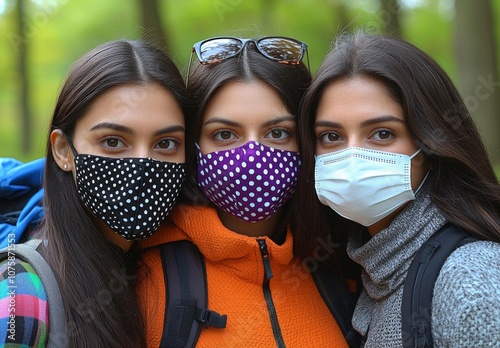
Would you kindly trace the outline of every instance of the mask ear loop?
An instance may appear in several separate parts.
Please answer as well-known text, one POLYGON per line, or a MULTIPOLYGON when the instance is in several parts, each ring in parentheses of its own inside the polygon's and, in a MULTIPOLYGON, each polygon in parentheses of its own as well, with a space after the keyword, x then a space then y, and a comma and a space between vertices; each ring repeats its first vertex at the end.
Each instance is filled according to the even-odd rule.
MULTIPOLYGON (((430 170, 428 170, 425 176, 420 184, 416 190, 415 189, 414 195, 416 195, 423 186, 426 180, 430 173, 430 170)), ((422 151, 420 150, 422 149, 418 149, 414 154, 410 156, 410 169, 411 167, 411 160, 422 151)))
POLYGON ((79 155, 78 153, 74 147, 74 146, 71 140, 63 133, 66 140, 72 152, 75 157, 79 155))
POLYGON ((68 141, 68 145, 69 145, 72 152, 75 157, 79 155, 75 148, 74 147, 74 146, 71 140, 67 137, 66 138, 67 143, 68 141))
POLYGON ((415 153, 410 156, 410 160, 411 160, 421 152, 421 149, 418 149, 415 153))

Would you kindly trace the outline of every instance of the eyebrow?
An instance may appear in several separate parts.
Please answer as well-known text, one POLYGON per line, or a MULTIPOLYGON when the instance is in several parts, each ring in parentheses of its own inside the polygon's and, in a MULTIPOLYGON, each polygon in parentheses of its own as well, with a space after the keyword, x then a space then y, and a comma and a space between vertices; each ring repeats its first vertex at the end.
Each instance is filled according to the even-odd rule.
MULTIPOLYGON (((109 129, 129 134, 133 134, 134 133, 133 129, 130 128, 125 126, 113 123, 108 122, 104 122, 95 125, 90 129, 92 130, 105 129, 109 129)), ((185 131, 184 127, 180 125, 176 125, 172 126, 166 127, 155 132, 154 135, 160 135, 162 134, 176 132, 181 131, 185 131)))
MULTIPOLYGON (((218 117, 213 117, 205 122, 203 125, 205 125, 213 123, 220 123, 228 126, 237 127, 243 127, 240 123, 229 120, 224 118, 218 117)), ((263 124, 263 127, 266 127, 281 123, 282 122, 291 121, 295 122, 296 121, 296 117, 291 115, 284 115, 272 119, 268 121, 263 124)))
POLYGON ((337 128, 343 128, 340 123, 335 122, 331 121, 323 120, 325 121, 317 121, 313 124, 315 128, 320 127, 337 128))
POLYGON ((237 127, 241 127, 241 124, 238 123, 224 118, 218 117, 213 117, 206 121, 203 125, 206 125, 214 123, 220 123, 229 126, 237 127))
MULTIPOLYGON (((390 115, 384 115, 377 117, 366 120, 361 123, 361 127, 364 127, 384 122, 394 122, 405 123, 405 121, 397 117, 390 115)), ((326 127, 339 128, 343 128, 341 124, 337 122, 325 120, 323 121, 319 121, 315 122, 314 127, 326 127)))
POLYGON ((104 123, 99 123, 93 126, 90 130, 109 129, 122 132, 131 134, 133 132, 131 128, 123 126, 124 125, 114 124, 116 123, 102 122, 104 123))
POLYGON ((369 119, 362 122, 361 125, 363 127, 373 125, 378 123, 387 122, 394 122, 405 123, 405 121, 395 116, 391 115, 383 115, 375 118, 369 119))
POLYGON ((154 134, 157 135, 182 131, 183 133, 185 130, 185 128, 183 126, 179 125, 173 125, 175 126, 166 127, 155 132, 154 134))
POLYGON ((267 127, 278 124, 280 123, 289 121, 296 122, 296 117, 295 117, 291 115, 283 115, 268 121, 264 123, 263 127, 267 127))

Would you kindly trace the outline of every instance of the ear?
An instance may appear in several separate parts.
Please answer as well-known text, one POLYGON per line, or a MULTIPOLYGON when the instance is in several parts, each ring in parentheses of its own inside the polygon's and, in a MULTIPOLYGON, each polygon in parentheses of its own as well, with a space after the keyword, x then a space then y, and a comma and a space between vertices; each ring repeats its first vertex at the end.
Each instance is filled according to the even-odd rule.
POLYGON ((71 150, 68 142, 64 134, 59 128, 51 132, 50 138, 52 150, 52 155, 60 168, 65 171, 72 171, 74 165, 74 161, 73 154, 71 150))

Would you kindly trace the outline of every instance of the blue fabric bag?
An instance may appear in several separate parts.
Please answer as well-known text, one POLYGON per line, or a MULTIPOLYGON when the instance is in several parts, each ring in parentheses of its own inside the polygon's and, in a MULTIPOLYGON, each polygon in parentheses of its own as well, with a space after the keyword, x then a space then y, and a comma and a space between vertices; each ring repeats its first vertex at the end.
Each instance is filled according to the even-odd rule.
POLYGON ((36 224, 42 220, 43 214, 42 202, 43 194, 43 177, 45 158, 38 159, 30 162, 24 163, 18 160, 11 158, 0 158, 0 249, 14 243, 19 243, 24 232, 30 227, 36 226, 36 224))

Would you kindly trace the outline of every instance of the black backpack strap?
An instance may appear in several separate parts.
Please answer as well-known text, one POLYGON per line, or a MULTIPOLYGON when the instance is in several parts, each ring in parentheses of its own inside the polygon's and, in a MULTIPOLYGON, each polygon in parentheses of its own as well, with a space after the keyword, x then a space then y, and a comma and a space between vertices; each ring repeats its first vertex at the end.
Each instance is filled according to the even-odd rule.
POLYGON ((403 347, 408 348, 429 348, 433 347, 431 326, 432 308, 432 301, 434 286, 443 265, 450 254, 459 247, 469 242, 475 241, 477 239, 468 235, 461 229, 454 225, 448 223, 428 239, 417 253, 411 264, 405 281, 402 302, 402 331, 403 347))
POLYGON ((166 304, 164 328, 161 343, 161 347, 171 348, 194 347, 203 326, 209 326, 221 328, 226 327, 227 316, 219 314, 207 308, 208 302, 205 265, 203 257, 196 246, 188 241, 180 241, 167 243, 162 245, 160 250, 164 273, 167 299, 166 304))
POLYGON ((350 347, 360 347, 361 335, 353 329, 351 320, 359 293, 354 293, 349 290, 345 281, 334 274, 323 265, 319 265, 317 269, 311 273, 318 289, 325 303, 336 320, 337 323, 344 335, 349 346, 350 347))

